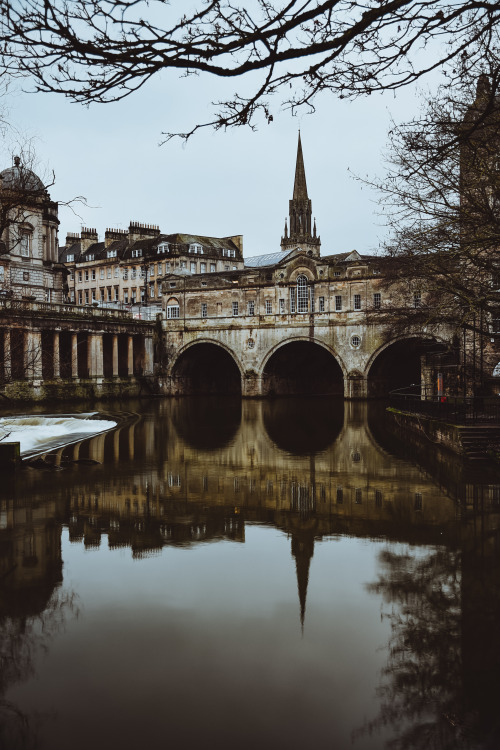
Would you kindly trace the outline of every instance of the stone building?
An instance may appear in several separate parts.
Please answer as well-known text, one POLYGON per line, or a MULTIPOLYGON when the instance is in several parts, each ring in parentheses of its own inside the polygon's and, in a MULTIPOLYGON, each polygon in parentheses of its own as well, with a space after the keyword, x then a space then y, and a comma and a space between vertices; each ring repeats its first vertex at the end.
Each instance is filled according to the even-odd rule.
POLYGON ((22 163, 20 157, 15 157, 13 166, 0 172, 0 292, 2 296, 20 300, 29 300, 41 302, 62 302, 64 281, 66 273, 64 267, 58 263, 58 204, 52 200, 41 179, 22 163))
POLYGON ((163 347, 161 373, 163 392, 171 394, 219 392, 240 393, 245 396, 316 393, 343 395, 351 399, 381 395, 401 384, 423 383, 432 387, 422 356, 447 349, 454 334, 445 326, 423 326, 420 313, 426 301, 425 291, 411 280, 393 287, 387 284, 386 259, 353 251, 321 256, 319 239, 307 189, 301 141, 299 136, 292 198, 289 203, 289 231, 287 223, 279 252, 245 259, 245 268, 211 274, 184 276, 174 272, 166 276, 163 283, 163 347), (394 320, 404 321, 399 331, 395 331, 394 320))
POLYGON ((66 291, 67 301, 81 305, 92 304, 114 304, 131 305, 143 303, 161 304, 161 280, 165 274, 173 272, 182 275, 236 270, 243 267, 242 236, 219 238, 187 234, 162 234, 158 226, 131 222, 128 230, 106 229, 104 242, 100 242, 95 229, 83 228, 80 234, 67 234, 65 247, 60 250, 60 260, 69 270, 68 286, 66 291))

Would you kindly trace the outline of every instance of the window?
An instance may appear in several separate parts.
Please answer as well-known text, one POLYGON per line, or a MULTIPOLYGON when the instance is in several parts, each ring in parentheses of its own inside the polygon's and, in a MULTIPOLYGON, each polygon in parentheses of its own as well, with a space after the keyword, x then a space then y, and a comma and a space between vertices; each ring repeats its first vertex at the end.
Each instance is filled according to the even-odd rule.
POLYGON ((89 291, 87 290, 85 290, 85 304, 89 304, 89 291))
POLYGON ((105 268, 101 268, 100 271, 100 279, 103 280, 105 276, 104 269, 105 268))
POLYGON ((190 271, 192 274, 196 274, 196 262, 191 262, 190 265, 190 271))
POLYGON ((131 253, 131 257, 136 257, 134 258, 142 257, 142 249, 132 249, 131 253))
POLYGON ((137 272, 135 267, 132 267, 131 270, 131 279, 136 279, 137 275, 137 272))
POLYGON ((85 281, 88 281, 89 279, 89 270, 87 270, 89 269, 85 270, 84 275, 85 273, 85 281))
POLYGON ((136 304, 137 300, 137 291, 135 288, 131 290, 131 300, 132 304, 136 304))
POLYGON ((355 491, 355 503, 357 504, 361 504, 362 502, 362 491, 360 488, 356 488, 355 491))
POLYGON ((361 341, 360 337, 356 335, 353 335, 351 338, 351 346, 354 348, 359 348, 361 341))
POLYGON ((115 267, 114 270, 114 277, 117 278, 119 277, 119 267, 115 267))
POLYGON ((104 302, 105 298, 105 292, 104 288, 101 288, 100 291, 100 301, 103 302, 104 302))
POLYGON ((238 314, 238 302, 234 302, 233 300, 232 305, 232 312, 233 316, 237 316, 238 314))
POLYGON ((97 270, 93 269, 92 268, 91 275, 92 280, 95 280, 96 278, 96 271, 97 270))
POLYGON ((68 254, 66 257, 66 262, 74 262, 74 254, 68 254))
POLYGON ((70 280, 73 281, 74 281, 75 276, 73 268, 70 272, 69 277, 70 280))
POLYGON ((255 302, 256 301, 252 300, 248 302, 248 315, 253 316, 255 315, 255 302))
POLYGON ((319 312, 324 312, 325 310, 325 300, 324 296, 320 296, 322 297, 319 297, 319 312))
POLYGON ((224 269, 225 271, 229 271, 230 270, 230 266, 228 265, 224 265, 224 269))
POLYGON ((93 303, 96 302, 96 291, 97 290, 93 289, 91 291, 91 298, 93 303))
POLYGON ((78 281, 81 282, 82 282, 82 271, 80 271, 82 270, 78 271, 78 281))
POLYGON ((129 279, 128 278, 128 269, 124 269, 123 271, 122 278, 125 280, 129 279))
POLYGON ((107 287, 107 301, 110 302, 112 301, 112 292, 111 287, 107 287))
POLYGON ((168 300, 166 309, 167 313, 167 319, 178 319, 180 316, 180 309, 178 301, 174 297, 168 300))
POLYGON ((216 265, 215 263, 211 263, 210 266, 210 272, 215 272, 216 270, 216 265))
POLYGON ((93 254, 89 254, 85 259, 85 260, 90 261, 94 261, 95 257, 93 254))
POLYGON ((149 282, 149 296, 151 299, 155 298, 155 287, 154 282, 149 282))
POLYGON ((413 295, 413 304, 414 308, 417 308, 421 306, 421 293, 420 291, 416 291, 413 295))
POLYGON ((181 269, 187 269, 187 261, 181 261, 181 269))
POLYGON ((206 273, 207 267, 207 266, 206 262, 201 262, 200 267, 200 273, 206 273))
POLYGON ((208 314, 207 303, 202 303, 201 306, 201 316, 202 318, 206 318, 208 314))
POLYGON ((108 250, 107 253, 107 258, 113 258, 117 257, 117 250, 115 249, 111 250, 108 250))
POLYGON ((189 248, 190 252, 199 254, 203 254, 203 247, 199 244, 194 243, 189 246, 189 248))
POLYGON ((225 248, 224 247, 222 251, 223 257, 232 257, 234 258, 236 254, 236 251, 233 249, 225 248))
POLYGON ((334 277, 340 277, 341 275, 341 271, 337 271, 339 270, 335 271, 334 272, 334 277))
POLYGON ((309 299, 307 277, 303 275, 299 275, 297 278, 297 311, 300 313, 304 313, 308 311, 308 303, 309 299))
POLYGON ((381 293, 374 293, 373 298, 373 304, 374 308, 379 309, 380 309, 381 305, 381 293))
POLYGON ((272 301, 270 300, 266 300, 265 303, 265 311, 267 315, 273 314, 272 313, 272 301))
POLYGON ((281 298, 279 300, 279 310, 280 314, 284 314, 285 312, 285 299, 281 298))
POLYGON ((169 252, 169 246, 167 243, 163 243, 158 246, 157 251, 158 254, 164 254, 168 252, 169 252))
POLYGON ((123 292, 123 302, 126 304, 128 304, 129 298, 129 293, 128 289, 124 289, 123 292))
POLYGON ((341 311, 342 309, 342 297, 338 295, 336 295, 335 298, 335 310, 337 311, 341 311))
POLYGON ((361 295, 359 294, 354 294, 354 310, 361 310, 361 295))
POLYGON ((154 264, 151 264, 149 267, 148 272, 150 277, 153 277, 155 274, 154 264))
POLYGON ((108 266, 106 276, 109 280, 112 276, 112 269, 113 268, 109 267, 108 266))
POLYGON ((78 294, 78 304, 81 305, 83 304, 83 298, 82 291, 79 291, 78 294))
POLYGON ((342 504, 343 502, 343 488, 341 487, 337 487, 336 494, 336 500, 337 504, 342 504))
POLYGON ((116 286, 114 288, 114 301, 118 302, 119 300, 119 288, 120 287, 116 286))

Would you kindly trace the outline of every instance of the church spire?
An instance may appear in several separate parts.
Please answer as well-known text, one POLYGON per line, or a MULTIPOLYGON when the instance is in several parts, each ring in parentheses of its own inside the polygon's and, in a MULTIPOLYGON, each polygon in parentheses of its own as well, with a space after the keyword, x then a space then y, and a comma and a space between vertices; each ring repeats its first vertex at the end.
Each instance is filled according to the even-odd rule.
POLYGON ((293 201, 304 200, 308 201, 308 197, 306 180, 301 141, 300 131, 299 129, 298 142, 296 163, 295 178, 293 196, 293 201))
POLYGON ((301 630, 304 631, 304 627, 306 610, 307 588, 308 588, 310 563, 314 553, 314 532, 311 536, 310 530, 304 530, 298 529, 292 536, 291 551, 296 563, 297 585, 299 598, 301 630))
POLYGON ((320 238, 312 233, 312 206, 308 194, 302 147, 300 131, 299 130, 298 139, 293 197, 289 202, 289 229, 281 239, 281 249, 287 252, 298 249, 305 251, 310 255, 318 256, 320 252, 320 238))

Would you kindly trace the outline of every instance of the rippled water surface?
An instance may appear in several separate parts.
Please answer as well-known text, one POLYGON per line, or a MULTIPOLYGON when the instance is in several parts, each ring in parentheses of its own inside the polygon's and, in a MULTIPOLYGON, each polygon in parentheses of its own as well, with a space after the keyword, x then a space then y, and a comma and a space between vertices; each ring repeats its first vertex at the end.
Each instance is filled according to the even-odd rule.
POLYGON ((202 398, 84 406, 117 427, 30 461, 15 475, 3 476, 0 491, 0 748, 130 748, 155 747, 421 749, 499 747, 500 649, 497 643, 500 618, 499 478, 491 468, 466 469, 458 459, 399 435, 380 405, 324 400, 284 400, 249 402, 202 398))

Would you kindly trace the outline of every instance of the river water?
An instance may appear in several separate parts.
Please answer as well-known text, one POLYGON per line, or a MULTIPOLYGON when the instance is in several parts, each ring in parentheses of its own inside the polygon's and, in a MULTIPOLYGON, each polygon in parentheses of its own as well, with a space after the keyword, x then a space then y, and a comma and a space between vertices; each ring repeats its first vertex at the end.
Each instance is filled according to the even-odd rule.
MULTIPOLYGON (((15 475, 3 475, 0 491, 0 748, 82 749, 163 747, 266 748, 444 749, 500 747, 500 479, 494 469, 467 467, 435 445, 409 442, 380 405, 323 399, 277 399, 269 402, 187 398, 81 406, 77 418, 102 418, 101 432, 90 439, 76 429, 58 442, 72 442, 28 461, 15 475)), ((46 417, 38 407, 35 423, 43 428, 46 417)))

